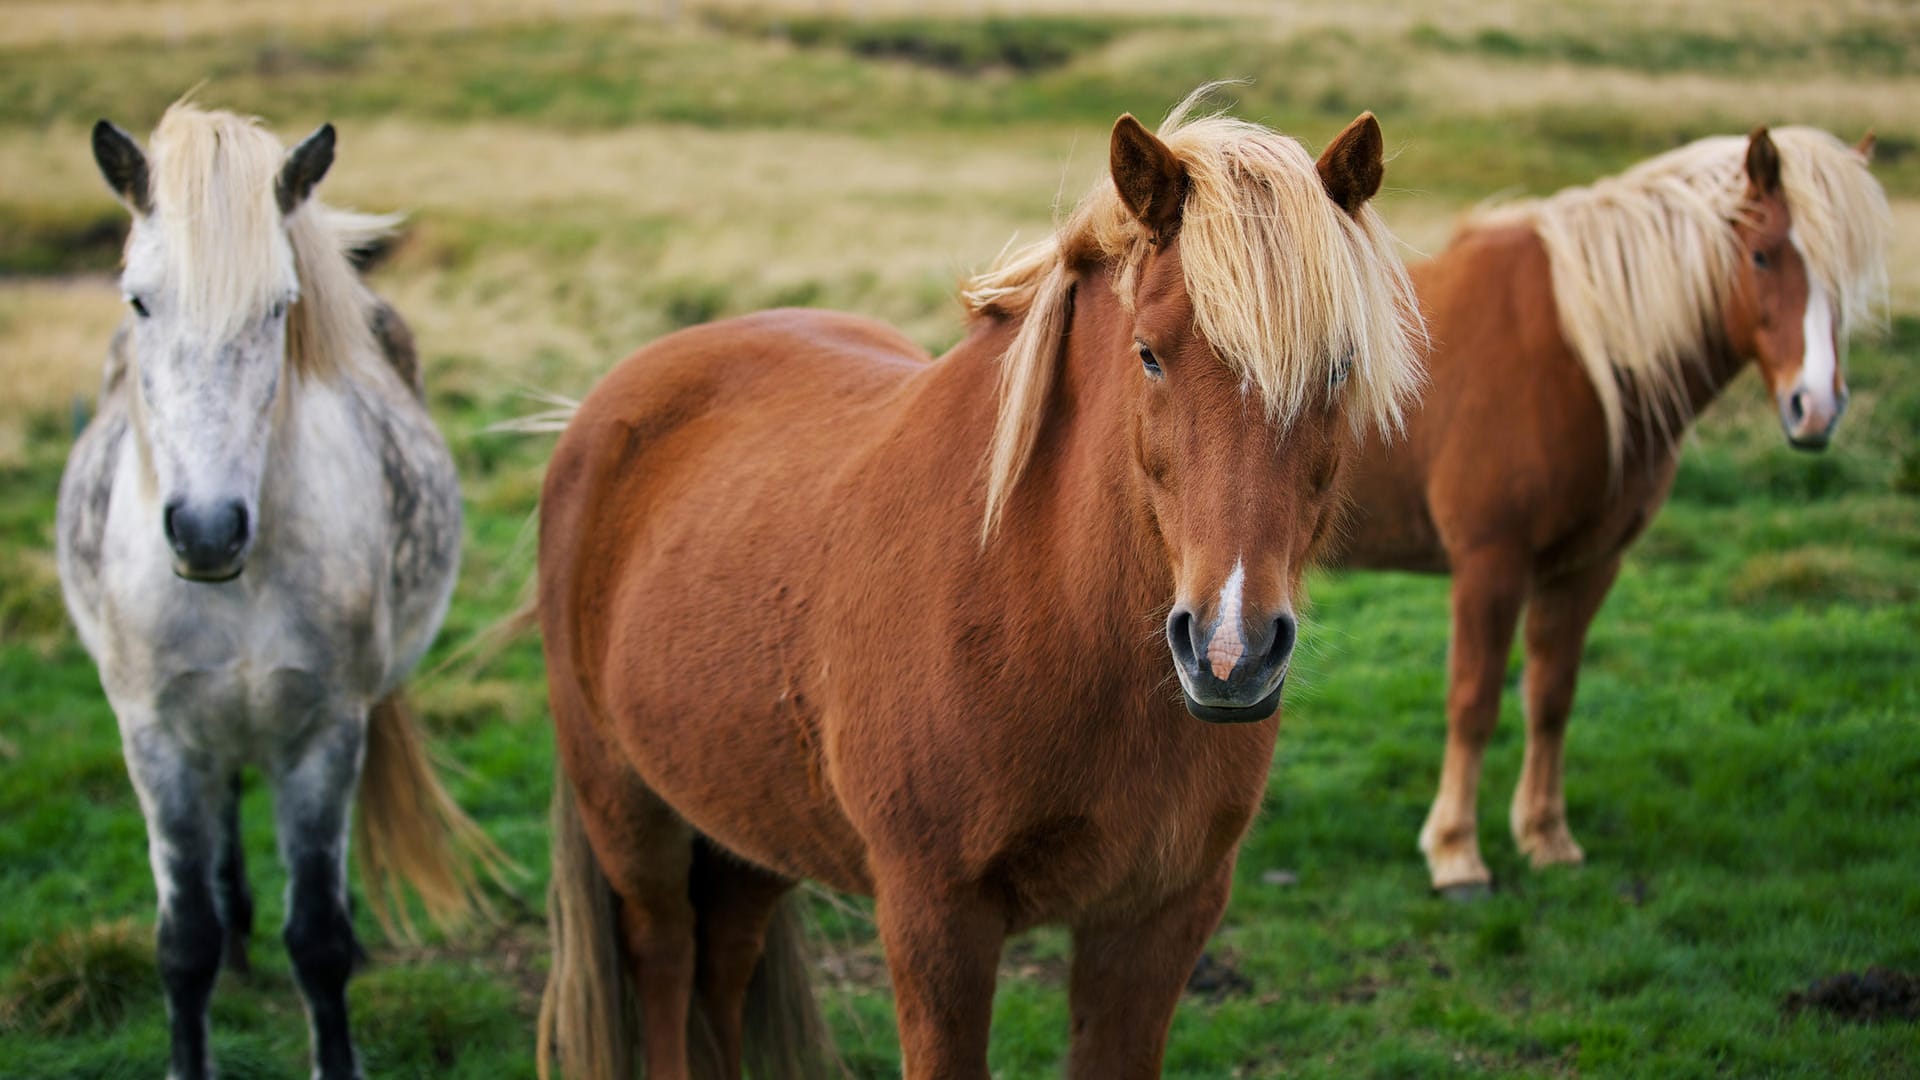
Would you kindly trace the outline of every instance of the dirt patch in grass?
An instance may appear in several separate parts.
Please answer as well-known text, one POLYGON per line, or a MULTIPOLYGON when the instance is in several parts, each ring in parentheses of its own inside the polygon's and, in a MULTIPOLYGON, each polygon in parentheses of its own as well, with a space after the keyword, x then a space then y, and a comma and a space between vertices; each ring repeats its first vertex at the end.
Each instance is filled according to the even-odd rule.
POLYGON ((1227 1000, 1251 995, 1256 990, 1253 980, 1240 971, 1234 954, 1230 952, 1213 953, 1203 952, 1188 980, 1186 990, 1188 994, 1201 997, 1210 1003, 1217 1004, 1227 1000))
POLYGON ((1814 982, 1806 990, 1789 994, 1781 1010, 1790 1017, 1808 1010, 1816 1010, 1850 1022, 1871 1023, 1894 1021, 1912 1022, 1920 1018, 1920 975, 1873 966, 1863 973, 1843 972, 1814 982))

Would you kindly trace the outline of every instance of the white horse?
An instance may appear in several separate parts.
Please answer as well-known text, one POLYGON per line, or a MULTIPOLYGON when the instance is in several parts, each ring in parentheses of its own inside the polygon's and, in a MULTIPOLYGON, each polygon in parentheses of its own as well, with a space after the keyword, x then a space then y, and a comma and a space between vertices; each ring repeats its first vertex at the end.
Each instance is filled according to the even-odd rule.
POLYGON ((457 568, 461 517, 456 471, 405 367, 381 352, 391 314, 360 281, 344 255, 372 219, 332 211, 308 197, 333 160, 334 129, 325 125, 289 153, 255 121, 179 103, 155 130, 150 160, 131 137, 103 119, 93 131, 93 151, 105 178, 133 215, 121 284, 131 312, 112 348, 96 416, 76 443, 62 480, 58 513, 58 562, 67 605, 118 718, 128 769, 145 816, 159 901, 158 959, 171 1021, 171 1078, 209 1076, 208 1003, 222 961, 243 970, 253 914, 237 829, 239 771, 250 764, 271 778, 280 853, 289 875, 283 937, 308 1009, 316 1078, 359 1077, 344 990, 356 958, 345 865, 350 799, 361 793, 356 846, 383 921, 397 879, 412 883, 437 919, 457 919, 475 897, 470 854, 491 850, 436 782, 398 692, 445 614, 457 568))

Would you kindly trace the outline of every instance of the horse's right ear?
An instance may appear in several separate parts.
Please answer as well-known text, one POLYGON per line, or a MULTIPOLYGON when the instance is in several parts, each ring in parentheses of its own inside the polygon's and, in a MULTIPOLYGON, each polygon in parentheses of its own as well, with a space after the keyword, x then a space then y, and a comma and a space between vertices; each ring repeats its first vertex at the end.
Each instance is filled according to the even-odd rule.
POLYGON ((150 211, 149 173, 146 158, 134 138, 107 120, 101 118, 92 129, 92 149, 99 169, 111 189, 133 211, 144 215, 150 211))
POLYGON ((1869 129, 1854 147, 1855 152, 1864 164, 1871 164, 1877 141, 1875 132, 1869 129))
POLYGON ((1187 170, 1169 147, 1129 114, 1124 114, 1114 125, 1110 147, 1110 170, 1119 195, 1128 209, 1149 231, 1157 241, 1165 241, 1177 231, 1188 184, 1187 170))
POLYGON ((1751 133, 1745 163, 1750 189, 1753 193, 1764 196, 1777 194, 1781 186, 1779 153, 1765 126, 1758 126, 1751 133))

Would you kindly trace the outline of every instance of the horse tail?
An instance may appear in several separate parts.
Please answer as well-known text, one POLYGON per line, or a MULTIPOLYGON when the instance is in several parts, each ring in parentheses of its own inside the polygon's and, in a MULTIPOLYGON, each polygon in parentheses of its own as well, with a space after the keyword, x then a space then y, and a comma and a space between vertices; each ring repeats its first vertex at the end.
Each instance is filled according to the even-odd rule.
POLYGON ((500 882, 512 866, 509 860, 459 807, 438 780, 415 719, 397 690, 377 703, 370 711, 355 826, 355 848, 369 907, 389 937, 415 938, 402 887, 409 886, 419 895, 432 921, 443 928, 452 927, 476 913, 491 921, 495 912, 480 890, 477 870, 500 882))
POLYGON ((768 1080, 822 1080, 845 1073, 820 1014, 814 994, 806 934, 797 894, 791 893, 781 901, 767 929, 761 960, 750 984, 745 1008, 744 1049, 746 1072, 768 1080))
POLYGON ((626 1080, 633 1075, 633 1050, 639 1041, 635 1007, 620 935, 616 897, 590 845, 573 788, 563 769, 557 768, 550 814, 552 869, 548 900, 551 964, 537 1023, 536 1063, 539 1080, 549 1080, 552 1057, 557 1053, 567 1074, 585 1080, 626 1080))

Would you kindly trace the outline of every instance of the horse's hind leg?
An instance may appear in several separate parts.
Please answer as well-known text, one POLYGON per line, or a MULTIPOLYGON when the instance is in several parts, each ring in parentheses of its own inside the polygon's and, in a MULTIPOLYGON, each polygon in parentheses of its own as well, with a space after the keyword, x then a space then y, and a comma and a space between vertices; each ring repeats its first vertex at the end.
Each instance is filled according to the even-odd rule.
POLYGON ((313 1042, 314 1076, 319 1080, 357 1080, 360 1073, 350 1034, 345 989, 354 965, 356 950, 348 904, 346 865, 349 809, 358 779, 364 740, 364 721, 357 717, 321 722, 312 736, 284 754, 274 770, 276 827, 281 857, 288 871, 288 908, 282 936, 307 1008, 313 1042))
POLYGON ((1558 864, 1579 864, 1584 857, 1567 824, 1563 780, 1564 735, 1573 700, 1586 634, 1617 573, 1620 561, 1616 558, 1585 571, 1538 585, 1529 602, 1525 626, 1526 665, 1524 687, 1528 726, 1523 769, 1511 804, 1510 825, 1517 844, 1535 868, 1558 864))
POLYGON ((696 845, 693 871, 692 892, 698 915, 696 993, 712 1034, 720 1077, 741 1076, 746 998, 765 947, 769 924, 793 882, 741 861, 703 841, 696 845))
POLYGON ((156 722, 129 722, 123 716, 124 755, 147 822, 150 856, 159 897, 157 959, 167 1003, 171 1040, 169 1080, 199 1080, 212 1074, 207 1012, 221 962, 223 932, 214 885, 222 775, 212 764, 183 747, 156 722))
POLYGON ((239 806, 241 794, 241 779, 237 770, 231 777, 221 817, 220 849, 217 868, 226 938, 225 960, 228 970, 244 974, 250 970, 248 951, 254 916, 253 900, 245 869, 243 847, 239 823, 239 806))
POLYGON ((1180 997, 1208 938, 1226 907, 1234 862, 1229 858, 1215 876, 1137 919, 1091 922, 1076 927, 1069 991, 1072 1033, 1067 1074, 1076 1080, 1121 1080, 1159 1077, 1170 1025, 1180 997))

